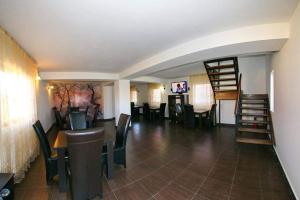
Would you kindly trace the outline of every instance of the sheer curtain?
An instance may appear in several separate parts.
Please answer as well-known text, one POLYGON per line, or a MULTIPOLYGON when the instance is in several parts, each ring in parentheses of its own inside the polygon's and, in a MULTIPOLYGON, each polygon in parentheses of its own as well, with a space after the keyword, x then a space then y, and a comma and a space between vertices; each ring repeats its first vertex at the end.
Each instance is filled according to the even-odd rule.
POLYGON ((136 105, 137 103, 137 90, 135 86, 131 86, 130 89, 130 101, 135 103, 136 105))
POLYGON ((162 101, 162 93, 160 88, 161 86, 160 84, 156 84, 152 83, 153 84, 149 84, 148 89, 149 87, 149 104, 152 106, 159 106, 162 101))
POLYGON ((39 143, 32 127, 32 125, 36 119, 36 83, 37 69, 35 63, 18 45, 4 30, 0 28, 0 172, 7 172, 15 174, 15 182, 20 182, 31 161, 39 154, 39 143))
POLYGON ((214 102, 214 98, 213 93, 210 82, 208 78, 207 74, 202 74, 200 75, 195 75, 190 77, 190 83, 191 89, 190 98, 195 109, 210 109, 211 106, 214 102))

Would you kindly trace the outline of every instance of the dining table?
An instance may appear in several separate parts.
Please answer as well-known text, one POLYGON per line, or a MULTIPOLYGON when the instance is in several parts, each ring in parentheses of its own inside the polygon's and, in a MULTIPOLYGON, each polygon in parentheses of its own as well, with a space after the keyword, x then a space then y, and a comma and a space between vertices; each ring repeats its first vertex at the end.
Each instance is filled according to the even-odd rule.
POLYGON ((209 113, 210 110, 208 109, 194 109, 194 113, 197 117, 198 115, 199 121, 199 125, 201 128, 202 124, 202 120, 204 116, 207 117, 209 113))
MULTIPOLYGON (((65 192, 67 188, 67 181, 66 162, 66 158, 68 146, 67 136, 65 132, 66 131, 59 131, 56 138, 53 148, 57 151, 58 163, 59 186, 59 191, 61 192, 65 192)), ((113 175, 113 144, 115 132, 108 128, 104 127, 104 132, 105 136, 104 137, 104 141, 103 145, 107 145, 107 179, 111 179, 113 175)))

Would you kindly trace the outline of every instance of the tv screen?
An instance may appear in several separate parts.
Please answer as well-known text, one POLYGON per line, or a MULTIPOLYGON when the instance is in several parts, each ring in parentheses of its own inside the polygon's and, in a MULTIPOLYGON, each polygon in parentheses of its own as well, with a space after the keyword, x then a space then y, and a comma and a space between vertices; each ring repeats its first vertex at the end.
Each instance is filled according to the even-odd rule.
POLYGON ((187 81, 181 81, 179 82, 175 82, 171 83, 171 88, 173 93, 179 93, 179 94, 183 93, 187 93, 188 91, 187 81))

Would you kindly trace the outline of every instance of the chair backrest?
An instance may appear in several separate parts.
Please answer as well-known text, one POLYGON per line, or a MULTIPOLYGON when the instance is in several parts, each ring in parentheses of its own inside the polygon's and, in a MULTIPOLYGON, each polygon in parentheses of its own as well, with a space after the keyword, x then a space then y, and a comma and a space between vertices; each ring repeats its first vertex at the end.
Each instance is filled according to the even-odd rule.
POLYGON ((160 117, 164 117, 165 115, 165 113, 166 103, 161 103, 160 106, 160 117))
POLYGON ((71 186, 72 196, 74 200, 91 199, 96 196, 102 194, 102 172, 101 157, 104 138, 104 128, 95 128, 91 129, 72 131, 66 131, 67 138, 68 144, 68 148, 71 177, 71 186))
POLYGON ((80 110, 80 108, 78 107, 70 107, 69 111, 70 109, 70 112, 79 112, 80 110))
POLYGON ((126 146, 127 136, 129 128, 130 121, 132 116, 125 114, 122 113, 119 118, 119 119, 116 132, 115 144, 115 148, 121 148, 126 146))
POLYGON ((131 114, 135 113, 134 112, 134 106, 135 106, 134 102, 130 102, 131 114))
POLYGON ((132 102, 130 104, 132 109, 133 107, 134 109, 135 104, 136 103, 132 102))
POLYGON ((42 125, 39 120, 37 121, 33 124, 33 129, 34 127, 35 132, 37 135, 40 142, 40 144, 45 160, 46 160, 51 157, 51 148, 46 134, 42 126, 42 125))
POLYGON ((183 114, 183 112, 181 104, 177 103, 176 105, 175 103, 175 110, 177 114, 183 114))
POLYGON ((87 129, 87 124, 86 113, 84 112, 71 112, 69 115, 70 125, 72 130, 78 130, 87 129))
POLYGON ((149 103, 143 103, 143 115, 145 119, 148 119, 149 117, 150 112, 150 108, 149 103))
POLYGON ((64 123, 60 113, 60 110, 59 112, 55 106, 53 109, 52 107, 55 117, 57 126, 61 129, 63 129, 64 123))
POLYGON ((216 105, 218 104, 213 104, 211 107, 209 114, 209 119, 212 120, 213 120, 216 112, 216 105))
POLYGON ((185 105, 184 106, 184 126, 188 128, 194 128, 195 126, 195 117, 194 112, 193 105, 187 104, 185 105))
POLYGON ((96 122, 100 108, 100 104, 96 104, 95 108, 94 106, 94 111, 93 122, 96 122))

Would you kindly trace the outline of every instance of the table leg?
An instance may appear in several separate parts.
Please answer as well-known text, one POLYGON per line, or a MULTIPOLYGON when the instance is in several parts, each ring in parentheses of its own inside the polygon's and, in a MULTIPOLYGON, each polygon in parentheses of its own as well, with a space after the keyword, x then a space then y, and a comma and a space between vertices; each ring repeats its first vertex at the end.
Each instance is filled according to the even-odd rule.
POLYGON ((113 141, 108 141, 107 146, 107 169, 108 167, 107 172, 107 178, 110 179, 112 178, 113 174, 113 165, 114 161, 113 154, 113 141))
POLYGON ((58 167, 59 183, 59 190, 60 192, 64 192, 66 191, 67 179, 66 172, 65 155, 65 149, 57 149, 58 157, 58 167))

